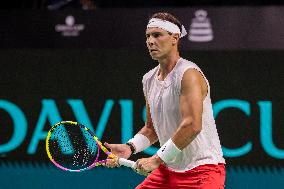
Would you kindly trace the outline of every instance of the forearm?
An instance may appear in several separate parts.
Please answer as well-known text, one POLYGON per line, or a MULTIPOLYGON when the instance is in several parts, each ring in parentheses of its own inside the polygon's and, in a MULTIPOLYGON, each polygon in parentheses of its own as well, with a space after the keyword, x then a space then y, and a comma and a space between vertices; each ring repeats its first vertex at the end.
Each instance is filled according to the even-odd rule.
POLYGON ((177 155, 181 153, 184 148, 191 142, 192 142, 201 130, 201 125, 197 124, 193 122, 183 121, 173 136, 158 150, 157 154, 162 161, 167 164, 168 163, 172 161, 177 155))
POLYGON ((183 149, 191 143, 201 131, 202 127, 201 125, 201 121, 182 121, 180 125, 175 133, 172 137, 172 140, 177 147, 177 148, 181 150, 183 149))

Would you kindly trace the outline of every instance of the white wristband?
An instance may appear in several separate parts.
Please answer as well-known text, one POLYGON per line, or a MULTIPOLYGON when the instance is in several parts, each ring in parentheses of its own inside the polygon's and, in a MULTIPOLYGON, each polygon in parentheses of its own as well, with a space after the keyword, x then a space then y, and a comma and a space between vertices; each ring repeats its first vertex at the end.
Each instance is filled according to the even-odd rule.
POLYGON ((134 148, 135 146, 135 150, 134 154, 138 153, 142 151, 148 147, 150 146, 150 142, 148 138, 145 136, 141 134, 137 134, 133 137, 135 138, 130 139, 128 142, 133 144, 134 148))
POLYGON ((177 148, 175 144, 173 142, 171 138, 157 151, 157 154, 166 164, 172 161, 178 154, 182 152, 181 150, 177 148))

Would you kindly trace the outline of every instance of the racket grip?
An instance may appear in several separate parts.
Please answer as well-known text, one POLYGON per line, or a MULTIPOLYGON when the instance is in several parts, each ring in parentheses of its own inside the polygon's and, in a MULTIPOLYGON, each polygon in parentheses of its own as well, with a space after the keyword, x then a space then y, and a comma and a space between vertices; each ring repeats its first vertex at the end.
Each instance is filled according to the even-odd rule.
POLYGON ((133 169, 137 168, 136 167, 136 163, 134 161, 128 160, 124 158, 119 158, 118 161, 119 165, 121 165, 132 168, 133 169))

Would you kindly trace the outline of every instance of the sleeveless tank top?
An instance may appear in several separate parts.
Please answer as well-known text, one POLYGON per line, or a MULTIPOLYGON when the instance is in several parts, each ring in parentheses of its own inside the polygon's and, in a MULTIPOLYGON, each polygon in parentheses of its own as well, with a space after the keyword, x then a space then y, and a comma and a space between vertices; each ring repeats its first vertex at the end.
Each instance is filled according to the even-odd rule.
POLYGON ((151 117, 153 122, 154 128, 159 140, 160 146, 161 146, 174 135, 181 122, 181 115, 179 109, 179 99, 181 91, 181 81, 186 70, 191 69, 196 69, 201 73, 207 83, 208 91, 203 103, 202 124, 202 130, 190 144, 182 150, 182 152, 171 162, 167 164, 169 169, 180 172, 192 169, 200 165, 209 164, 225 163, 215 122, 213 115, 212 105, 210 95, 210 86, 208 81, 199 67, 194 63, 184 59, 180 58, 171 72, 166 77, 163 81, 157 79, 160 66, 158 66, 151 70, 143 76, 143 92, 149 103, 151 117))

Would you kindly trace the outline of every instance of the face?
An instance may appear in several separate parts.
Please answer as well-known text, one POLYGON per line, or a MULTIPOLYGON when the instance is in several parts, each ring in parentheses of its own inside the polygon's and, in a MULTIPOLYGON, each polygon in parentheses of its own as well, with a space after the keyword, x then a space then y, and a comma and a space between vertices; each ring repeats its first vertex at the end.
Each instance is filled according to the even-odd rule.
POLYGON ((165 58, 168 56, 169 56, 170 52, 174 50, 174 47, 177 42, 176 36, 170 34, 165 30, 158 28, 154 27, 156 28, 147 28, 146 33, 146 41, 147 47, 149 51, 151 57, 155 60, 157 60, 165 58))

